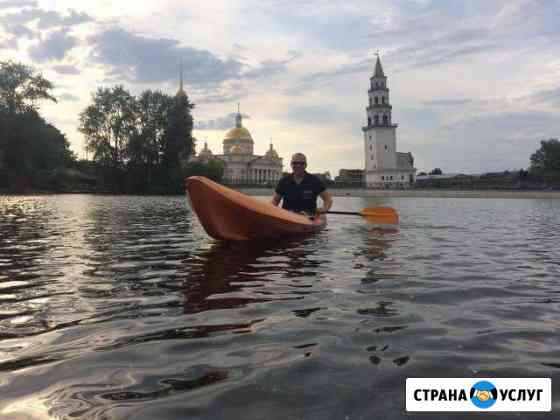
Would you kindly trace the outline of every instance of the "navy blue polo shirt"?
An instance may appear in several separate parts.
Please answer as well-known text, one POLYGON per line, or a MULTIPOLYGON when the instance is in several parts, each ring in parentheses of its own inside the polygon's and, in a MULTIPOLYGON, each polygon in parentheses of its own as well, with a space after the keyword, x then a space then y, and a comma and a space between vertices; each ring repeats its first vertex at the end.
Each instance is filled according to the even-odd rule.
POLYGON ((317 177, 305 172, 303 179, 299 184, 295 182, 293 174, 284 176, 278 183, 275 192, 282 197, 282 208, 296 212, 305 212, 309 214, 315 214, 317 207, 317 196, 321 194, 326 189, 322 181, 317 177))

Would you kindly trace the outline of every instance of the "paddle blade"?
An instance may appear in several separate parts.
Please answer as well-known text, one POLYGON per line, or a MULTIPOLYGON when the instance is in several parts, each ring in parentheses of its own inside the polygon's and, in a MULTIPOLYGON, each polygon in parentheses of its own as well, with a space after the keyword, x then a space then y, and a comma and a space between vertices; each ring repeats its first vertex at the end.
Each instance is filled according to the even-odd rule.
POLYGON ((370 207, 368 208, 364 208, 361 212, 362 216, 372 220, 379 223, 398 224, 399 220, 398 214, 393 208, 389 207, 370 207))

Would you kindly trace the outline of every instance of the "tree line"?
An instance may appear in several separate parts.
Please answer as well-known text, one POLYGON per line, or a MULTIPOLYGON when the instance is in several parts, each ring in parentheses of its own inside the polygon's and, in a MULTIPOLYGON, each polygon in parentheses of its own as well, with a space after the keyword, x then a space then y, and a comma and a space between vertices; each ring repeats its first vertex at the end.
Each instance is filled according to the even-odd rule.
POLYGON ((70 166, 76 159, 65 136, 55 127, 42 118, 38 111, 38 102, 42 100, 57 101, 50 93, 53 87, 51 83, 40 75, 36 75, 30 67, 8 61, 0 62, 0 188, 15 191, 28 189, 34 185, 38 184, 43 176, 56 168, 70 166))
MULTIPOLYGON (((425 188, 462 189, 476 190, 499 189, 524 190, 536 190, 549 189, 560 190, 560 141, 556 137, 546 140, 542 140, 539 149, 531 155, 529 170, 524 169, 512 171, 507 170, 502 172, 488 173, 479 176, 462 174, 447 178, 429 178, 417 180, 416 188, 425 188)), ((428 173, 422 172, 417 175, 442 175, 443 173, 440 168, 436 168, 428 173)))
POLYGON ((79 160, 70 149, 66 137, 55 127, 44 120, 39 113, 38 103, 43 100, 57 101, 51 93, 53 84, 28 66, 8 61, 0 63, 0 179, 0 188, 13 191, 40 189, 59 190, 66 180, 66 189, 76 188, 76 184, 91 186, 90 190, 120 193, 183 193, 183 177, 198 174, 208 176, 219 181, 223 174, 223 168, 219 162, 203 163, 188 162, 194 151, 195 141, 192 135, 193 123, 192 110, 194 106, 182 89, 175 97, 156 90, 147 90, 135 97, 121 85, 98 88, 92 95, 91 103, 79 115, 79 130, 84 135, 86 151, 91 156, 89 160, 79 160))

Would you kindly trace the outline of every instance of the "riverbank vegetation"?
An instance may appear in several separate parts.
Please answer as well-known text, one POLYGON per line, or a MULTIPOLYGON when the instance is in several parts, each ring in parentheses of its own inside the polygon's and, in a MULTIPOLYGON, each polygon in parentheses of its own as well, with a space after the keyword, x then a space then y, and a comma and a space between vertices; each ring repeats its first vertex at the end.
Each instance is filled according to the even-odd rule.
POLYGON ((39 191, 60 192, 71 191, 125 193, 152 193, 171 194, 184 193, 183 180, 186 175, 206 175, 220 182, 224 169, 216 162, 209 164, 188 162, 195 148, 195 140, 192 136, 193 120, 191 113, 194 106, 182 89, 174 97, 158 91, 147 90, 135 97, 122 86, 107 88, 98 88, 92 96, 92 102, 80 114, 80 130, 85 137, 87 154, 91 156, 91 160, 79 160, 71 150, 66 136, 40 115, 39 106, 40 101, 57 101, 52 92, 53 84, 29 66, 3 60, 0 64, 0 190, 8 192, 26 192, 39 191))

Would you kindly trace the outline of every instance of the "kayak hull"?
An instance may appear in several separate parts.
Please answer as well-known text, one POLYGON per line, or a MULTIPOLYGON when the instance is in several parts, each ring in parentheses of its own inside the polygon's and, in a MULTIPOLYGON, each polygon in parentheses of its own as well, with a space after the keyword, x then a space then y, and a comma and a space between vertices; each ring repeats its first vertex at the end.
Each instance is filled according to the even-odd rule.
POLYGON ((189 203, 207 234, 215 239, 239 241, 247 240, 284 238, 308 235, 322 229, 326 226, 326 215, 317 216, 312 220, 305 216, 291 212, 223 186, 204 177, 194 176, 186 179, 186 190, 189 203))

